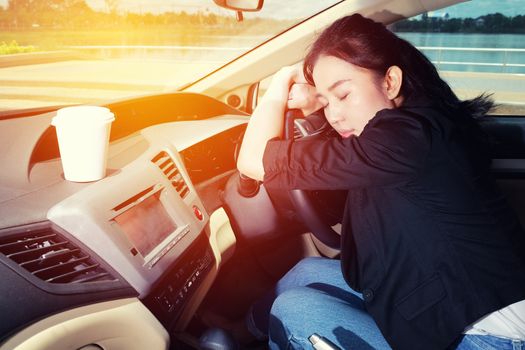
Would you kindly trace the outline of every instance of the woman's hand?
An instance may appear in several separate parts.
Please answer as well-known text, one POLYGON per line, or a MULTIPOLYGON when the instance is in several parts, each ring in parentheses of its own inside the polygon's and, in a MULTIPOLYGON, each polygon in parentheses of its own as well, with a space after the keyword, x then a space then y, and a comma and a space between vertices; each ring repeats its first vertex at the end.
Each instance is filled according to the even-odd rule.
POLYGON ((317 93, 315 87, 307 83, 304 77, 302 69, 302 63, 291 66, 287 66, 280 69, 274 76, 270 85, 263 98, 266 100, 271 100, 276 101, 289 109, 300 109, 305 116, 310 114, 318 110, 323 107, 316 95, 317 93))
POLYGON ((288 96, 287 109, 300 109, 305 117, 309 115, 323 107, 322 103, 319 101, 315 87, 306 83, 294 83, 291 87, 288 96))
POLYGON ((252 114, 243 139, 237 163, 237 167, 242 174, 257 180, 263 180, 264 176, 263 155, 268 140, 282 135, 286 108, 299 108, 307 115, 322 107, 316 97, 315 87, 306 84, 303 74, 301 64, 281 68, 273 77, 269 87, 252 114))
POLYGON ((297 83, 306 84, 302 71, 302 63, 291 66, 287 66, 283 67, 278 71, 274 75, 268 88, 263 97, 263 101, 272 101, 277 102, 285 106, 289 98, 289 92, 292 85, 297 83))

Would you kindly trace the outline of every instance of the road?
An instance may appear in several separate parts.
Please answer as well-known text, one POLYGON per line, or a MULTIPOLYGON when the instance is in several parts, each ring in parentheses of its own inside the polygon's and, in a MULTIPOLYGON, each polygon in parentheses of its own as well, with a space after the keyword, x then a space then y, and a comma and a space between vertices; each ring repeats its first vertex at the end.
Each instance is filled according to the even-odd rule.
MULTIPOLYGON (((74 60, 0 68, 0 110, 8 110, 56 105, 96 103, 133 96, 172 91, 178 86, 196 79, 218 66, 219 62, 203 62, 187 60, 174 60, 162 59, 148 60, 119 58, 121 59, 87 60, 74 60)), ((495 92, 494 97, 500 103, 525 108, 525 75, 513 74, 456 72, 442 72, 443 76, 451 85, 461 98, 467 98, 483 92, 495 92)))

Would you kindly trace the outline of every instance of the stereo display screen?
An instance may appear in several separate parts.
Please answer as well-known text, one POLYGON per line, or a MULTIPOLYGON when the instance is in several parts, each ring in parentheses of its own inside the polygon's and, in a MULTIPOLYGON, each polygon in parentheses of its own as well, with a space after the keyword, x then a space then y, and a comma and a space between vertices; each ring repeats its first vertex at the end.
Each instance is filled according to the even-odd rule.
POLYGON ((176 230, 177 226, 167 212, 159 198, 161 193, 160 191, 155 194, 148 197, 136 205, 115 217, 114 219, 119 225, 130 241, 144 258, 167 237, 176 230))

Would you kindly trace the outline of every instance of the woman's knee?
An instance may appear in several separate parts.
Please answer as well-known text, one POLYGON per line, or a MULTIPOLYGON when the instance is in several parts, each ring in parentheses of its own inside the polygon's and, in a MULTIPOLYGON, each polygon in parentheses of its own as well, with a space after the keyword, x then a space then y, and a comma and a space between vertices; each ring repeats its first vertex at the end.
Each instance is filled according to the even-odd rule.
POLYGON ((271 308, 270 313, 274 320, 279 320, 293 328, 296 324, 299 328, 304 328, 305 322, 311 325, 315 324, 316 320, 316 315, 329 317, 330 313, 339 310, 343 307, 349 312, 363 312, 364 308, 363 301, 352 294, 341 295, 337 294, 333 295, 329 291, 308 287, 301 286, 285 291, 276 298, 271 308))
POLYGON ((343 298, 326 292, 308 287, 298 287, 284 292, 277 297, 270 311, 269 330, 270 344, 277 344, 274 348, 312 348, 308 338, 315 333, 322 335, 341 348, 378 349, 389 349, 388 345, 371 316, 365 310, 363 301, 357 296, 350 293, 343 298))
POLYGON ((270 312, 269 327, 269 335, 271 344, 277 344, 281 347, 297 348, 290 343, 301 343, 305 347, 310 345, 307 339, 308 335, 305 326, 310 327, 313 320, 304 316, 308 314, 307 309, 311 307, 311 303, 314 299, 319 298, 319 292, 310 288, 304 287, 298 287, 287 291, 279 295, 274 302, 270 312))
POLYGON ((271 310, 271 314, 280 318, 282 317, 285 318, 290 316, 295 315, 300 312, 302 308, 308 305, 311 298, 314 298, 316 293, 310 288, 301 286, 293 289, 288 290, 279 295, 275 300, 272 306, 271 310))

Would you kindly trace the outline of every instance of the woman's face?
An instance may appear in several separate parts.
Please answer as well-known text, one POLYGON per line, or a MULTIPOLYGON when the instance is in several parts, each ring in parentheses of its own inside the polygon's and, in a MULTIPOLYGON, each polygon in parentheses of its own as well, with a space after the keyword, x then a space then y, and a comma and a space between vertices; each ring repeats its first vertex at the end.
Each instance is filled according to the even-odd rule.
POLYGON ((318 58, 313 70, 313 77, 320 102, 323 104, 326 118, 333 128, 344 138, 354 135, 359 136, 368 122, 375 116, 378 111, 395 107, 394 103, 387 95, 387 85, 385 79, 372 70, 365 69, 333 56, 322 56, 318 58))

